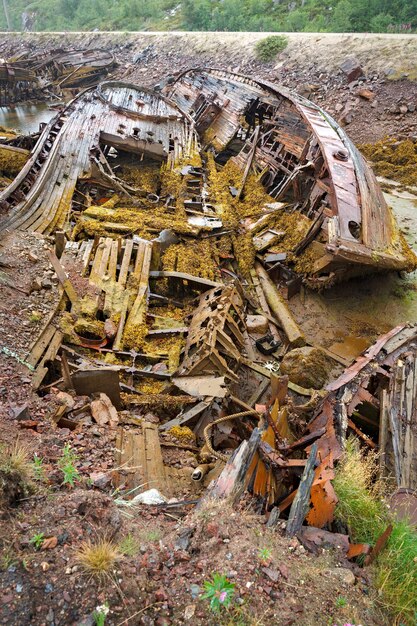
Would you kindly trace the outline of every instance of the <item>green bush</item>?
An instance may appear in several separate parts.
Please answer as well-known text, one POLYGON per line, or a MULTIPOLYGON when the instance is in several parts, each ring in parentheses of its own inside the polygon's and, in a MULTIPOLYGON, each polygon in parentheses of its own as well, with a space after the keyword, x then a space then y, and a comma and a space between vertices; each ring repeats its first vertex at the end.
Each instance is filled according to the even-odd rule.
POLYGON ((258 41, 255 47, 256 55, 259 59, 266 62, 271 61, 281 52, 287 47, 288 43, 288 37, 281 35, 272 35, 258 41))

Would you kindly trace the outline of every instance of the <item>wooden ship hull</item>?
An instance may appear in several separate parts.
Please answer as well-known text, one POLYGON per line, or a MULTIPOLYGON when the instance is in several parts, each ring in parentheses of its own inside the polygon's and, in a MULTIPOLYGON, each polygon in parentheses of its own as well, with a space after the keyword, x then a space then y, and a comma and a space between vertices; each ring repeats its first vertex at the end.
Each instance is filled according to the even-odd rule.
POLYGON ((337 279, 383 270, 411 270, 415 268, 417 259, 404 240, 371 168, 338 124, 320 107, 280 86, 263 81, 213 69, 192 69, 183 73, 167 89, 167 95, 194 119, 197 131, 205 144, 215 151, 217 163, 224 164, 230 159, 242 170, 244 179, 249 170, 256 172, 269 195, 276 201, 288 203, 293 211, 297 211, 311 220, 311 226, 292 252, 297 257, 309 249, 311 262, 305 277, 310 286, 330 285, 337 279))
POLYGON ((106 187, 129 195, 129 191, 118 182, 104 154, 111 147, 165 163, 170 167, 187 152, 193 153, 197 147, 197 138, 190 118, 162 96, 134 85, 114 81, 102 83, 99 88, 85 90, 50 121, 45 127, 28 161, 14 181, 0 193, 0 233, 7 230, 20 229, 49 233, 67 224, 77 183, 83 179, 99 180, 106 187))
POLYGON ((72 50, 68 51, 59 49, 46 53, 37 53, 25 52, 14 58, 0 65, 0 106, 6 106, 31 99, 43 100, 48 92, 61 93, 63 89, 79 89, 96 85, 105 78, 116 65, 114 54, 104 50, 72 50))

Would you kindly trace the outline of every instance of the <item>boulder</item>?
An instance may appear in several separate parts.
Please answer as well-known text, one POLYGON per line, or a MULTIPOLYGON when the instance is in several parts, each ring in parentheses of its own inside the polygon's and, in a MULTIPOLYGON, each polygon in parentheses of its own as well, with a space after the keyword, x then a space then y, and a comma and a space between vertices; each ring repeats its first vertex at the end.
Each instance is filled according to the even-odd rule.
POLYGON ((294 349, 286 354, 281 364, 280 370, 282 374, 289 376, 290 381, 303 387, 307 388, 320 389, 325 385, 332 367, 331 363, 324 351, 319 348, 309 347, 303 347, 294 349))

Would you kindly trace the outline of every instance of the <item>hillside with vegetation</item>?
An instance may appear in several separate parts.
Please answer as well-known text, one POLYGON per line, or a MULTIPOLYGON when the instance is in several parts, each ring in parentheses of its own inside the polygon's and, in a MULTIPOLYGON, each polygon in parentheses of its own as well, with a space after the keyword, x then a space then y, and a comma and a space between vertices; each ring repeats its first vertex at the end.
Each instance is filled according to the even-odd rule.
POLYGON ((4 10, 0 9, 0 30, 67 31, 118 30, 134 31, 145 30, 236 31, 373 32, 414 33, 417 29, 417 0, 181 0, 83 0, 36 0, 29 4, 24 0, 3 0, 4 10))

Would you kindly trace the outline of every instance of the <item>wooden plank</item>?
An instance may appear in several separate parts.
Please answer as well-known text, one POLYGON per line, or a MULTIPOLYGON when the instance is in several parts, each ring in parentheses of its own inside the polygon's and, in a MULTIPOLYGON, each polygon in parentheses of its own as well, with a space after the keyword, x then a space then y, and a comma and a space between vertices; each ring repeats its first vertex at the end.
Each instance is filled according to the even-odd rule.
POLYGON ((34 373, 32 377, 32 387, 34 390, 38 389, 44 378, 48 370, 46 363, 54 359, 61 345, 63 336, 62 331, 56 330, 47 349, 44 356, 40 362, 34 373))

